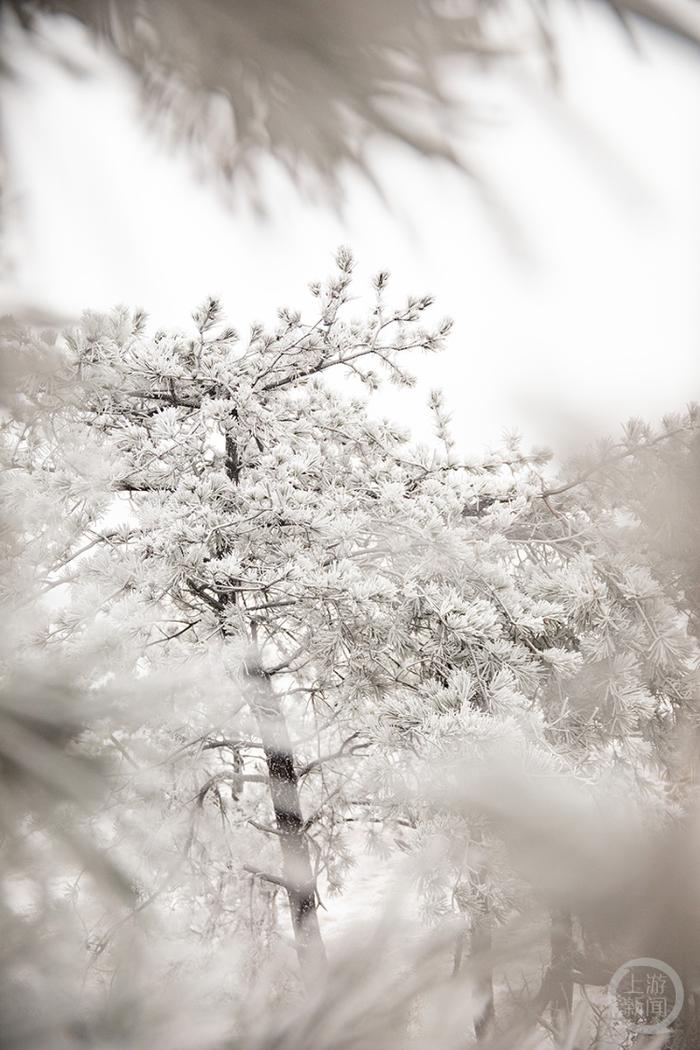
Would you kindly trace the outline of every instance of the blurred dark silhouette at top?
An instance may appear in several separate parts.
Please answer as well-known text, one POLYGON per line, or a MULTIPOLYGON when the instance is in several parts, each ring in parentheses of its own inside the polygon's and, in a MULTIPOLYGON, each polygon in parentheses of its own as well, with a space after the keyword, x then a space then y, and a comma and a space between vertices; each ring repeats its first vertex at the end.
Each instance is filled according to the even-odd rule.
MULTIPOLYGON (((310 174, 320 177, 320 184, 337 193, 342 172, 351 168, 373 178, 365 147, 372 136, 407 145, 425 155, 446 159, 468 172, 469 163, 459 152, 451 119, 459 108, 444 83, 445 59, 458 58, 482 65, 516 53, 556 53, 556 33, 547 4, 479 0, 217 0, 8 0, 5 9, 29 32, 50 36, 51 23, 41 16, 63 15, 77 20, 131 68, 143 88, 148 110, 159 118, 159 124, 203 151, 207 164, 230 178, 243 172, 253 173, 260 158, 271 155, 298 180, 310 174)), ((696 45, 700 42, 700 5, 697 0, 604 0, 633 37, 639 19, 696 45)), ((7 70, 12 64, 5 44, 2 62, 7 70)))

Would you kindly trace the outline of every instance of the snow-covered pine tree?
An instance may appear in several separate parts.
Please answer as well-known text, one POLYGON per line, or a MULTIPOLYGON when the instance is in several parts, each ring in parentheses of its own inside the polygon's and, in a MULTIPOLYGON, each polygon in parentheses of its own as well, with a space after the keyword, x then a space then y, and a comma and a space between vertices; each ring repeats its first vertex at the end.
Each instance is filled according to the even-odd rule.
MULTIPOLYGON (((507 738, 518 739, 534 774, 574 774, 597 790, 628 784, 631 807, 648 807, 651 822, 674 809, 675 784, 666 760, 678 723, 696 710, 696 683, 693 669, 696 653, 681 606, 664 586, 665 568, 649 560, 647 551, 629 542, 631 500, 621 516, 619 499, 592 508, 585 486, 544 476, 514 447, 485 474, 479 498, 462 496, 461 510, 449 521, 449 556, 406 574, 404 591, 417 595, 414 627, 421 639, 422 662, 414 668, 416 692, 392 695, 385 707, 383 749, 405 747, 426 757, 432 770, 454 754, 498 757, 507 738)), ((449 837, 445 864, 432 866, 427 888, 437 914, 467 901, 475 945, 489 948, 488 915, 506 915, 525 900, 507 896, 514 883, 488 827, 489 799, 459 826, 433 796, 418 821, 417 846, 436 835, 449 837)), ((551 965, 535 1002, 540 1013, 551 1002, 556 1029, 565 1029, 571 1012, 575 972, 580 983, 608 980, 619 942, 608 939, 606 965, 586 958, 583 946, 574 944, 574 920, 578 920, 584 939, 595 944, 595 931, 558 901, 552 912, 551 965)), ((440 475, 441 494, 434 493, 436 507, 448 507, 461 469, 456 463, 440 475)), ((489 1023, 493 1011, 488 978, 485 984, 483 1021, 489 1023)), ((439 435, 446 439, 446 420, 439 400, 435 402, 439 435)), ((450 464, 452 443, 447 439, 444 467, 450 464)), ((684 427, 685 440, 692 439, 691 419, 684 427)))
MULTIPOLYGON (((371 421, 360 403, 337 397, 318 380, 332 366, 349 370, 371 386, 377 381, 365 362, 379 362, 399 382, 408 381, 396 359, 408 349, 439 349, 450 325, 425 330, 420 320, 431 300, 412 298, 399 310, 384 306, 385 273, 375 279, 376 302, 367 319, 346 322, 341 315, 353 270, 350 253, 341 250, 334 278, 311 289, 319 301, 319 316, 309 325, 295 312, 283 310, 273 332, 256 325, 243 349, 234 330, 220 326, 220 306, 211 300, 195 315, 197 337, 161 333, 145 337, 143 316, 120 311, 110 317, 91 316, 65 341, 60 378, 35 393, 42 410, 12 434, 15 484, 61 493, 71 536, 38 563, 48 588, 66 593, 46 635, 47 644, 63 648, 129 639, 132 664, 141 676, 216 649, 230 679, 229 716, 201 732, 201 696, 190 721, 169 746, 222 757, 196 793, 200 806, 213 797, 217 806, 236 805, 256 785, 249 822, 280 844, 281 874, 247 863, 247 872, 287 893, 301 967, 309 972, 323 953, 317 915, 317 877, 321 866, 338 866, 343 854, 317 843, 327 799, 326 764, 344 762, 367 745, 356 727, 355 709, 392 684, 402 669, 395 642, 396 579, 381 571, 382 550, 403 527, 396 518, 394 471, 420 484, 430 469, 396 459, 404 436, 385 423, 371 421), (257 821, 262 785, 268 790, 275 822, 257 821), (308 782, 308 810, 302 813, 300 790, 308 782), (248 720, 231 717, 237 707, 247 710, 248 720), (116 504, 118 493, 127 495, 128 505, 116 504), (289 717, 299 743, 290 738, 289 717)), ((102 676, 116 673, 107 658, 102 676)))
MULTIPOLYGON (((646 797, 655 766, 662 776, 668 810, 674 815, 675 832, 685 840, 697 803, 697 750, 699 727, 697 668, 700 606, 697 509, 700 492, 700 422, 697 406, 692 403, 684 413, 666 416, 658 428, 633 418, 624 426, 619 440, 604 439, 566 465, 560 482, 550 487, 547 504, 559 514, 579 517, 582 533, 591 537, 597 571, 619 609, 614 617, 611 607, 600 640, 589 653, 587 670, 583 668, 574 684, 579 708, 598 715, 575 727, 577 753, 585 763, 600 761, 603 738, 609 738, 604 757, 617 768, 625 764, 631 791, 646 797), (656 716, 646 719, 646 728, 628 723, 621 711, 645 705, 656 716)), ((647 938, 663 948, 689 988, 697 978, 686 948, 688 914, 673 901, 659 899, 647 938)), ((694 997, 686 998, 673 1046, 693 1046, 700 1026, 694 997)), ((582 925, 594 945, 597 939, 615 960, 614 938, 582 925)), ((598 983, 606 981, 611 967, 591 965, 584 960, 580 968, 598 975, 598 983)))
MULTIPOLYGON (((286 893, 302 969, 309 976, 324 954, 318 919, 319 876, 336 888, 349 860, 342 830, 361 808, 372 820, 400 820, 417 845, 446 834, 454 847, 421 887, 434 915, 456 908, 470 917, 475 940, 487 947, 493 921, 520 907, 528 894, 502 853, 493 799, 479 797, 466 812, 453 813, 428 787, 397 790, 406 756, 446 769, 468 757, 519 751, 534 772, 573 772, 597 784, 621 770, 658 811, 666 802, 659 750, 691 690, 683 623, 635 552, 618 549, 619 521, 543 473, 544 455, 525 456, 515 442, 494 456, 470 462, 457 458, 441 398, 432 398, 441 448, 411 449, 402 430, 371 418, 363 402, 337 394, 322 381, 326 371, 349 371, 373 389, 377 364, 399 383, 411 381, 401 366, 405 351, 439 349, 450 326, 422 327, 430 299, 411 299, 398 310, 385 305, 386 274, 378 275, 368 317, 348 319, 352 258, 341 250, 336 275, 311 289, 320 306, 313 322, 284 309, 272 331, 255 325, 246 344, 222 322, 220 305, 210 300, 195 314, 196 336, 147 331, 142 314, 87 315, 80 327, 52 348, 31 332, 14 336, 14 348, 36 377, 26 381, 6 433, 6 492, 29 508, 23 535, 25 569, 13 597, 54 599, 33 633, 47 653, 90 655, 84 683, 99 697, 129 692, 142 698, 139 725, 117 705, 93 728, 88 747, 123 762, 112 817, 118 840, 148 781, 154 819, 169 829, 171 854, 185 857, 194 879, 184 883, 156 857, 141 867, 141 904, 156 895, 192 929, 210 938, 243 922, 246 886, 264 887, 268 911, 278 890, 286 893), (36 364, 49 354, 57 365, 49 380, 36 364)), ((538 1006, 568 1013, 575 960, 566 910, 554 932, 554 975, 538 1006)), ((484 1032, 492 1014, 487 981, 484 1032)))

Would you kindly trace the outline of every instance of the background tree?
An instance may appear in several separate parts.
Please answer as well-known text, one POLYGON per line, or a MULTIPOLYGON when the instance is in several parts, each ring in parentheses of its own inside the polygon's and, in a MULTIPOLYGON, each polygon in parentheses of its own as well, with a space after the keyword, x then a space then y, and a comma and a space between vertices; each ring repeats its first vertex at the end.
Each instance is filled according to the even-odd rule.
MULTIPOLYGON (((552 483, 522 457, 511 455, 508 483, 492 475, 480 500, 470 500, 450 525, 450 555, 423 585, 421 652, 426 656, 418 674, 420 689, 391 708, 389 746, 407 746, 433 756, 433 765, 456 748, 473 754, 476 739, 506 739, 518 717, 520 746, 533 748, 544 768, 553 757, 559 773, 568 770, 599 787, 609 779, 628 783, 631 797, 644 799, 654 822, 674 810, 677 780, 667 761, 678 731, 696 711, 695 645, 683 619, 641 546, 626 542, 627 523, 615 506, 593 512, 583 484, 552 483), (565 512, 558 508, 566 493, 565 512)), ((549 902, 552 910, 551 964, 538 999, 540 1011, 551 1002, 556 1029, 566 1030, 572 1009, 574 983, 607 983, 632 931, 621 929, 601 947, 597 940, 604 932, 584 914, 577 916, 584 940, 576 945, 571 911, 557 893, 549 902)), ((470 902, 475 938, 483 943, 483 911, 505 916, 528 896, 508 899, 506 887, 515 885, 501 859, 488 860, 489 836, 476 812, 470 818, 477 835, 476 866, 450 853, 446 862, 431 869, 430 887, 437 912, 466 899, 470 902)), ((445 834, 443 807, 428 807, 426 828, 445 834)), ((691 444, 697 428, 692 415, 677 427, 691 444)), ((464 839, 451 827, 452 842, 464 839)))

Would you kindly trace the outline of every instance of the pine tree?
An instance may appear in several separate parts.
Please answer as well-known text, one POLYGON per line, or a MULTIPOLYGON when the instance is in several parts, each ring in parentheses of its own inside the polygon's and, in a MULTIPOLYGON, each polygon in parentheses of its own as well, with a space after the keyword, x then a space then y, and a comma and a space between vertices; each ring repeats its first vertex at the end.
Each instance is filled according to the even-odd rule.
MULTIPOLYGON (((497 453, 471 461, 458 457, 441 395, 431 396, 438 447, 413 448, 403 430, 371 416, 364 401, 338 393, 323 381, 326 372, 345 372, 374 390, 383 371, 399 385, 412 382, 402 363, 410 350, 438 351, 450 326, 423 327, 430 298, 411 298, 398 309, 386 305, 387 273, 375 277, 373 304, 365 318, 350 317, 351 254, 341 249, 332 279, 310 287, 319 309, 313 322, 286 308, 271 331, 256 324, 246 343, 224 324, 220 304, 210 299, 194 314, 195 334, 148 332, 144 315, 121 309, 108 316, 90 315, 64 341, 10 332, 10 346, 24 376, 5 431, 6 497, 24 510, 9 549, 8 599, 39 604, 29 631, 33 653, 73 660, 97 709, 81 735, 82 750, 115 767, 109 822, 86 818, 99 850, 130 840, 135 913, 151 908, 179 917, 180 931, 219 944, 250 917, 251 950, 274 931, 277 893, 285 896, 302 974, 311 987, 325 957, 319 917, 320 881, 337 890, 352 856, 343 834, 351 821, 401 830, 401 849, 447 844, 439 863, 419 876, 424 908, 435 922, 457 912, 470 930, 470 955, 489 958, 493 929, 536 903, 552 912, 551 966, 535 1002, 538 1015, 550 1005, 555 1029, 566 1028, 575 985, 595 969, 575 937, 597 946, 600 932, 580 910, 577 896, 534 887, 507 854, 507 798, 487 775, 476 787, 464 771, 515 764, 529 777, 573 778, 592 799, 626 784, 648 808, 651 823, 673 811, 673 785, 666 758, 680 716, 694 704, 693 648, 682 592, 663 583, 667 562, 629 542, 629 520, 604 495, 591 503, 588 467, 571 480, 553 480, 546 453, 525 454, 515 439, 497 453), (148 848, 153 825, 161 850, 148 848)), ((476 1034, 489 1036, 496 1018, 490 965, 482 964, 476 1034)), ((114 924, 94 918, 100 952, 114 941, 114 924)))
MULTIPOLYGON (((307 326, 296 312, 282 310, 274 332, 256 326, 242 352, 233 329, 218 329, 220 306, 209 300, 195 316, 197 339, 162 333, 144 339, 142 316, 121 311, 110 318, 91 317, 67 342, 61 388, 53 412, 38 417, 42 438, 21 434, 23 462, 35 471, 34 443, 60 433, 42 467, 51 488, 63 487, 66 503, 89 487, 90 500, 79 499, 75 530, 81 537, 80 585, 70 605, 58 613, 50 634, 64 645, 82 632, 90 608, 118 634, 135 635, 150 668, 218 640, 230 670, 231 708, 239 696, 251 713, 256 740, 236 740, 212 727, 202 747, 233 755, 233 765, 214 774, 198 791, 201 804, 214 789, 220 806, 224 786, 235 803, 249 783, 268 785, 275 823, 263 829, 278 840, 283 861, 281 875, 247 865, 254 875, 286 890, 302 968, 309 972, 323 956, 317 913, 317 873, 324 856, 310 830, 320 822, 320 812, 302 814, 300 783, 318 781, 318 804, 323 803, 323 766, 327 761, 344 760, 366 746, 353 728, 339 739, 360 696, 378 694, 398 673, 372 657, 374 638, 383 647, 389 634, 396 586, 375 569, 382 547, 396 530, 391 478, 385 472, 402 435, 325 389, 316 378, 331 367, 344 367, 374 386, 376 379, 363 362, 373 358, 405 382, 396 356, 409 348, 438 349, 449 325, 428 332, 419 325, 430 299, 412 299, 400 310, 388 310, 383 303, 384 273, 376 279, 376 303, 367 322, 341 320, 352 270, 349 252, 339 252, 337 276, 312 291, 319 300, 319 319, 307 326), (294 711, 295 730, 313 739, 336 738, 335 746, 306 760, 292 749, 287 710, 294 711), (104 526, 117 493, 128 493, 128 511, 113 529, 104 526), (78 444, 90 451, 76 471, 72 455, 78 444), (91 469, 91 458, 102 457, 100 478, 91 469)), ((50 588, 69 581, 56 562, 49 566, 50 588)))

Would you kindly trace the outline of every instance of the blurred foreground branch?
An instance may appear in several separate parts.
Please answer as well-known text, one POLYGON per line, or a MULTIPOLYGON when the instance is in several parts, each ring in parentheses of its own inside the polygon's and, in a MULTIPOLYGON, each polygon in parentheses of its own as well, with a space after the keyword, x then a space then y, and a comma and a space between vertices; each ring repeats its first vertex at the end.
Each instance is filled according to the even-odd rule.
MULTIPOLYGON (((80 23, 130 67, 142 86, 149 110, 196 148, 203 148, 208 161, 227 177, 243 171, 254 172, 261 158, 272 155, 296 179, 314 171, 325 185, 338 191, 343 172, 349 167, 373 177, 366 149, 371 136, 402 143, 425 155, 445 159, 467 170, 452 120, 460 108, 446 87, 445 60, 459 58, 480 66, 518 52, 557 49, 553 11, 538 3, 473 1, 450 4, 430 0, 182 0, 10 0, 5 5, 28 31, 50 33, 50 23, 37 18, 41 14, 69 16, 80 23)), ((700 43, 700 10, 697 0, 605 0, 632 33, 638 19, 694 44, 700 43)), ((11 55, 4 53, 4 66, 11 65, 11 55)))

